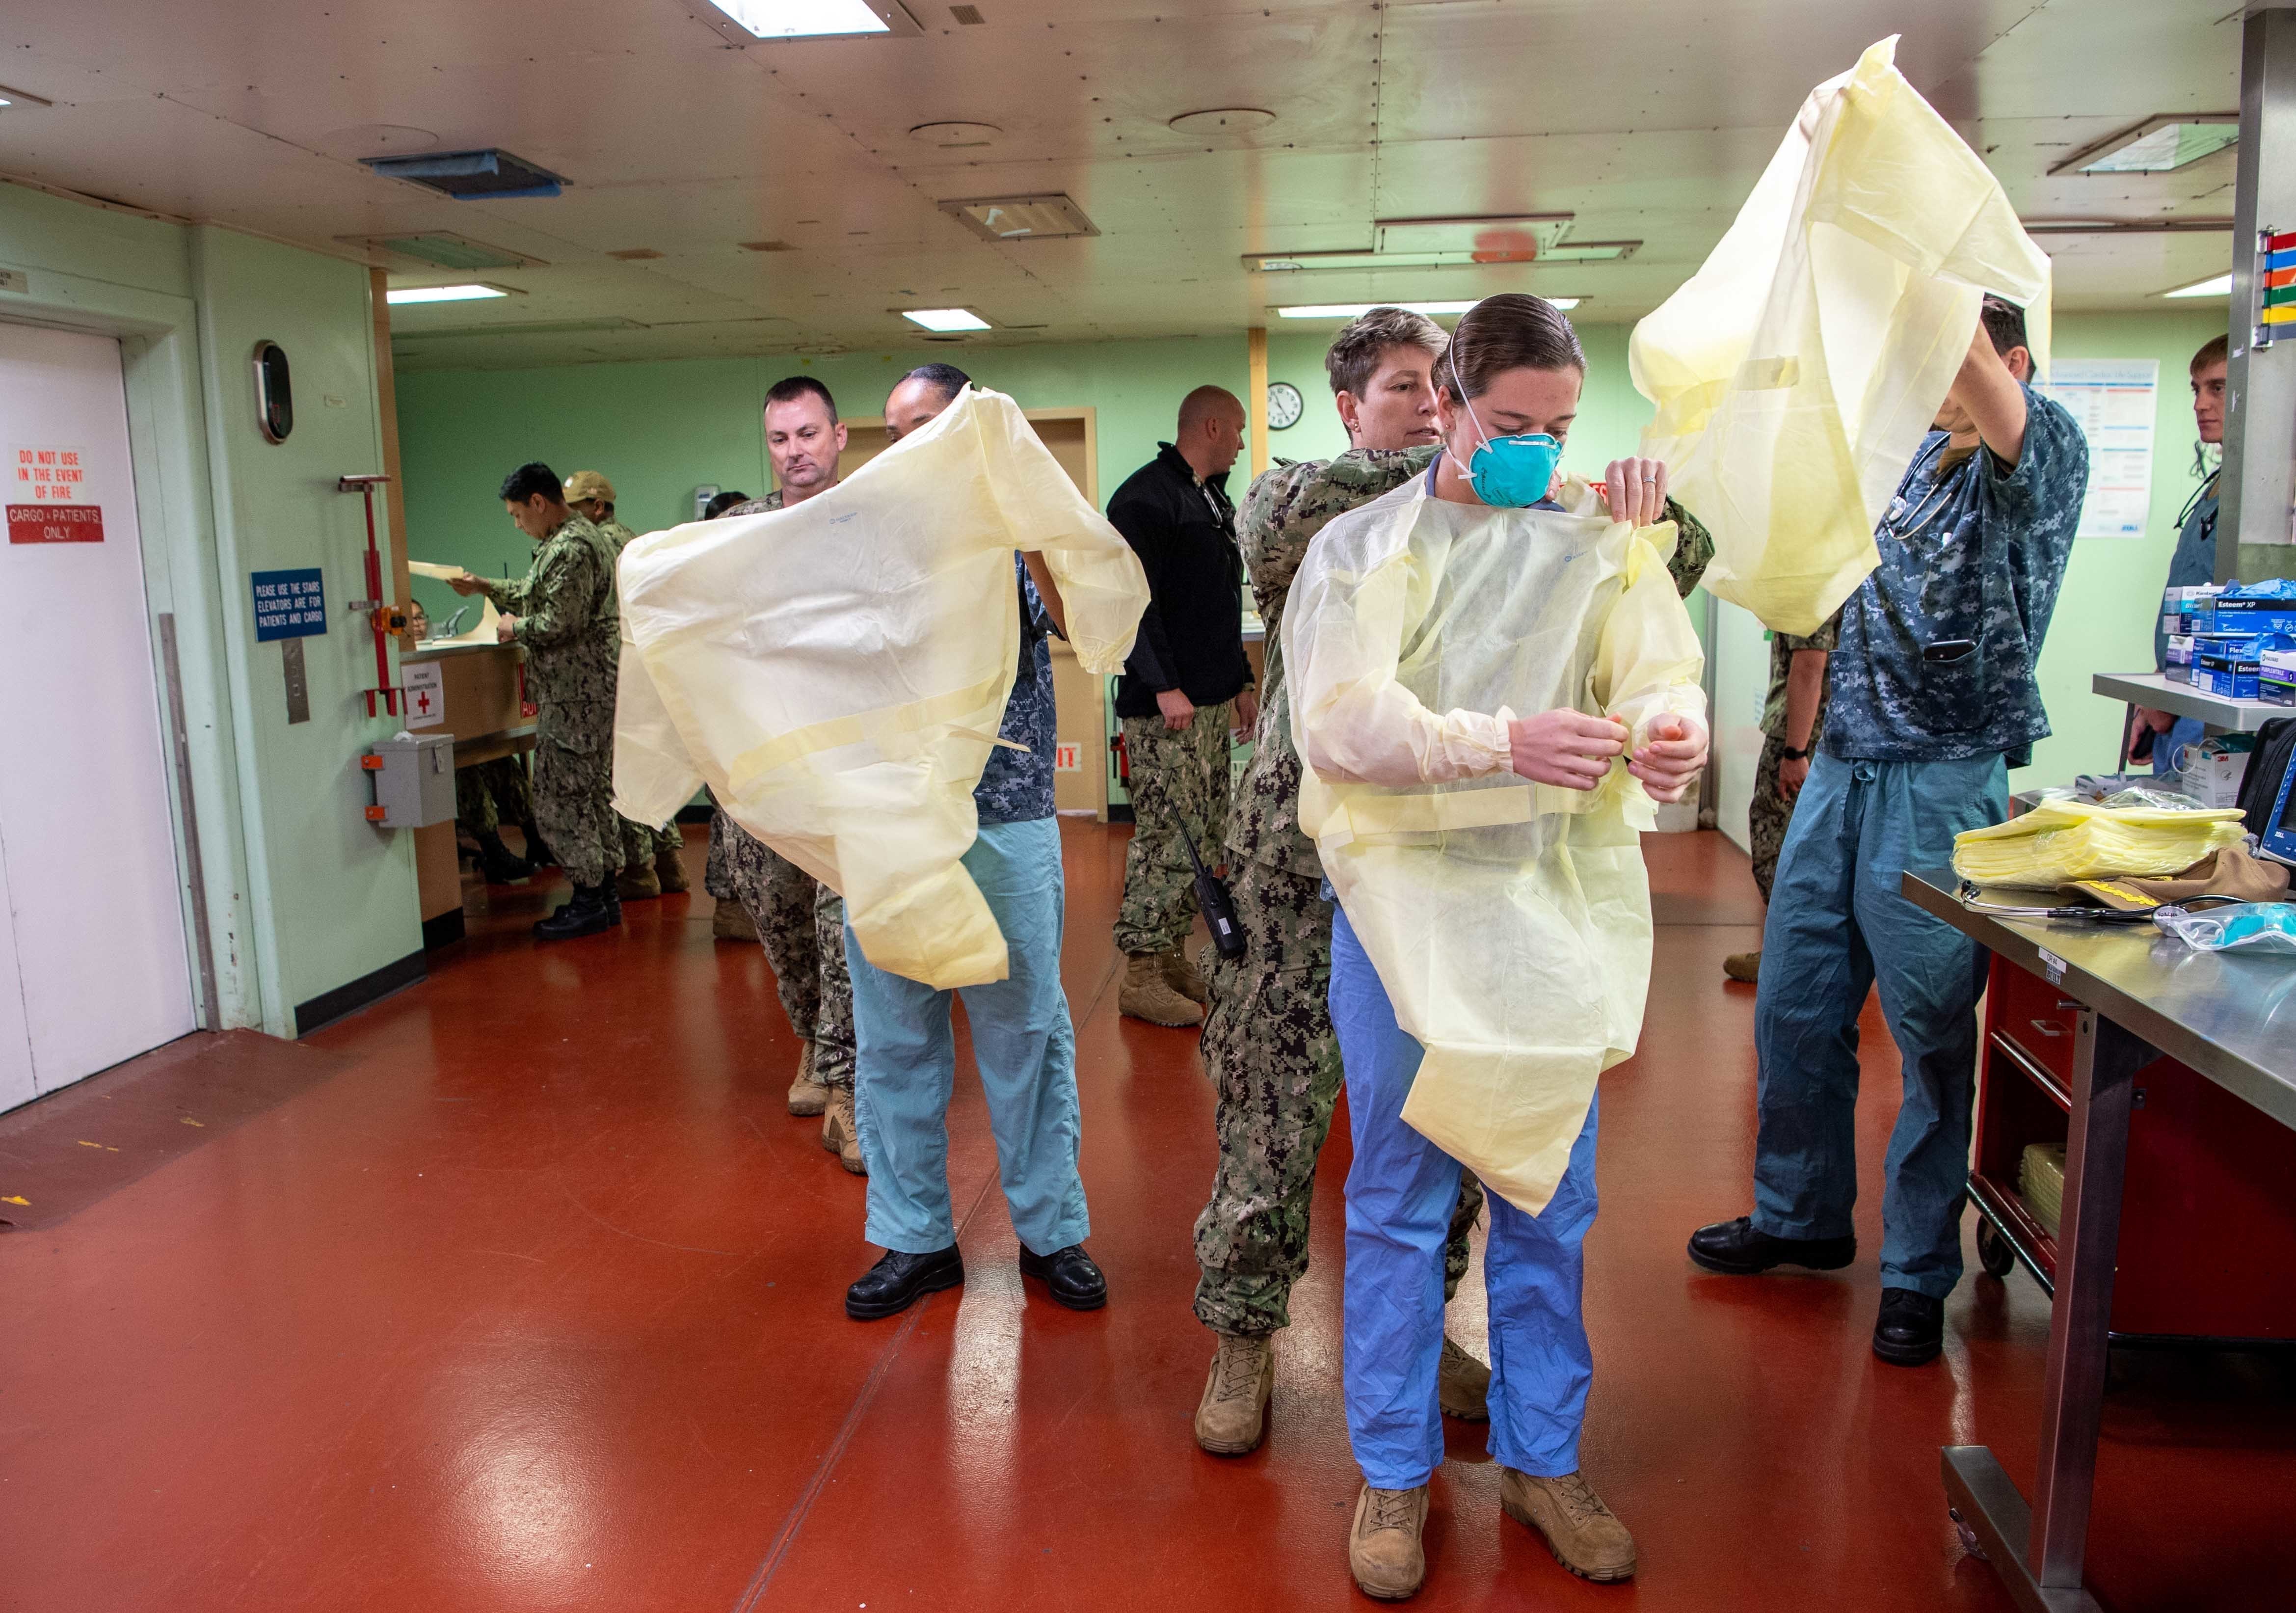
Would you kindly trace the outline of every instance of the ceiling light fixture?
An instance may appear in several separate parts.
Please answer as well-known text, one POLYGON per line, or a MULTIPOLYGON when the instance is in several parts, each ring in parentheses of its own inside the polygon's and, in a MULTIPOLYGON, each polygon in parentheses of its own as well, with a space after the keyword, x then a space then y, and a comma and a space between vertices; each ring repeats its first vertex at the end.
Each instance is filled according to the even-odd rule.
MULTIPOLYGON (((1477 305, 1474 300, 1420 302, 1300 305, 1280 307, 1275 310, 1282 318, 1353 320, 1379 307, 1396 307, 1432 317, 1462 315, 1477 305)), ((1575 309, 1583 299, 1577 297, 1554 297, 1545 299, 1559 310, 1575 309)))
POLYGON ((990 324, 965 308, 931 309, 892 309, 911 322, 936 333, 988 330, 990 324))
POLYGON ((506 289, 480 284, 462 284, 434 286, 394 288, 386 291, 386 302, 393 306, 414 304, 453 302, 502 298, 511 294, 506 289))
POLYGON ((2170 299, 2229 297, 2232 287, 2232 275, 2228 272, 2221 276, 2186 285, 2161 293, 2163 297, 2170 299))
POLYGON ((2083 148, 2050 169, 2051 175, 2076 172, 2085 174, 2159 173, 2174 171, 2236 144, 2239 135, 2239 119, 2236 111, 2208 114, 2159 114, 2083 148))
POLYGON ((690 8, 706 23, 734 44, 832 37, 917 36, 922 31, 897 0, 687 0, 690 8))

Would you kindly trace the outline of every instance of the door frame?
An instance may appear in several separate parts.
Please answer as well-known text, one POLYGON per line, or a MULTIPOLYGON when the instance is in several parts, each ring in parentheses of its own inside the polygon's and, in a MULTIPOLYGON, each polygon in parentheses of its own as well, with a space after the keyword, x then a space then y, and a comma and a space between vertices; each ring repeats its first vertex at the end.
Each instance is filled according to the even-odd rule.
POLYGON ((197 309, 193 299, 35 267, 26 293, 0 296, 0 321, 112 338, 119 343, 145 597, 147 643, 160 707, 154 715, 169 753, 160 758, 175 841, 178 901, 198 1023, 205 1030, 265 1025, 265 998, 278 996, 275 967, 265 968, 266 941, 255 921, 242 800, 242 767, 233 663, 218 566, 197 309), (181 695, 198 854, 192 857, 169 705, 170 686, 181 695), (173 679, 160 648, 158 617, 173 614, 176 656, 173 679), (187 868, 201 868, 206 925, 202 934, 187 868))

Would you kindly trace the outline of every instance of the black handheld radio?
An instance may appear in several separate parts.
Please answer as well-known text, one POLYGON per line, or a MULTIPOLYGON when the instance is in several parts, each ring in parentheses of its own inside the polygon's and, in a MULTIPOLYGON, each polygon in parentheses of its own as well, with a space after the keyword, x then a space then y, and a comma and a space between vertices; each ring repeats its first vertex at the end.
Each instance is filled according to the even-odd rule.
POLYGON ((1236 919, 1228 889, 1208 869, 1184 823, 1179 828, 1194 870, 1193 883, 1201 912, 1211 933, 1214 944, 1220 956, 1232 961, 1243 956, 1247 946, 1236 919))

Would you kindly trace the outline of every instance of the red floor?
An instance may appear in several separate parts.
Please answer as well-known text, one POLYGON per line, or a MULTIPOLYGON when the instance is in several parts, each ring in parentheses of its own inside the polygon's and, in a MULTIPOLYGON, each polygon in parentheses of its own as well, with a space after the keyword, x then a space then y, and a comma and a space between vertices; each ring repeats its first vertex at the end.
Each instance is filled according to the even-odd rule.
MULTIPOLYGON (((0 1609, 39 1613, 119 1609, 1316 1609, 1360 1605, 1343 1563, 1354 1476, 1339 1401, 1338 1232, 1344 1131, 1322 1167, 1315 1260, 1282 1343, 1270 1440, 1236 1461, 1200 1453, 1188 1433, 1210 1349, 1192 1315, 1190 1225, 1210 1179, 1210 1100, 1189 1035, 1118 1020, 1110 940, 1123 832, 1070 825, 1068 983, 1078 1026, 1087 1186, 1111 1306, 1080 1317, 1021 1288, 977 1089, 960 1082, 952 1169, 971 1281, 891 1322, 848 1322, 840 1290, 874 1255, 860 1240, 863 1189, 782 1107, 795 1050, 757 948, 714 944, 701 893, 635 907, 623 932, 537 951, 523 932, 553 890, 503 890, 424 983, 293 1047, 187 1042, 0 1121, 0 1199, 34 1181, 71 1212, 45 1222, 37 1197, 0 1241, 0 1609), (226 1058, 252 1073, 202 1117, 196 1061, 226 1058)), ((1681 1255, 1688 1230, 1748 1205, 1751 992, 1720 982, 1719 958, 1751 943, 1758 908, 1740 856, 1706 834, 1652 841, 1658 965, 1641 1058, 1608 1076, 1587 1306, 1599 1354, 1586 1470, 1638 1535, 1641 1576, 1627 1588, 1578 1583, 1500 1512, 1480 1430, 1455 1424, 1431 1523, 1427 1609, 2008 1609, 1990 1570, 1959 1552, 1937 1480, 1940 1443, 1988 1442, 2021 1480, 2033 1461, 2046 1305, 2029 1279, 1968 1280, 1952 1301, 1946 1359, 1907 1372, 1870 1356, 1874 1271, 1751 1281, 1697 1275, 1681 1255)), ((2274 1368, 2177 1360, 2126 1366, 2108 1411, 2091 1580, 2115 1613, 2292 1605, 2296 1402, 2274 1368)), ((1893 1110, 1894 1055, 1870 1010, 1863 1141, 1872 1171, 1893 1110)), ((1479 1286, 1470 1280, 1454 1321, 1480 1342, 1479 1286)), ((1867 1193, 1859 1234, 1877 1240, 1878 1192, 1867 1193)))

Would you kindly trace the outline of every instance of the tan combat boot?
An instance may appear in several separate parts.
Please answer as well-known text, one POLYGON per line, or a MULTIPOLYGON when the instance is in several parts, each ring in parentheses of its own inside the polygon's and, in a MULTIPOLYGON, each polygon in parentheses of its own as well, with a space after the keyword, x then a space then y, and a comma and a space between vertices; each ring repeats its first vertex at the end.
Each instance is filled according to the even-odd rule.
POLYGON ((614 886, 617 896, 626 901, 655 899, 661 894, 661 887, 653 868, 649 865, 640 865, 634 868, 622 869, 615 877, 614 886))
POLYGON ((1571 1573, 1593 1581, 1611 1582, 1631 1578, 1636 1568, 1636 1546, 1628 1531, 1578 1473, 1554 1477, 1533 1477, 1503 1466, 1500 1485, 1501 1505, 1507 1515, 1542 1535, 1558 1561, 1571 1573))
POLYGON ((788 1107, 792 1115, 808 1117, 823 1115, 828 1107, 830 1089, 816 1079, 814 1072, 815 1043, 808 1040, 802 1041, 798 1073, 788 1092, 788 1107))
POLYGON ((821 1136, 824 1148, 838 1155, 843 1168, 852 1174, 865 1175, 866 1172, 858 1140, 854 1090, 850 1085, 828 1088, 821 1136))
POLYGON ((1162 976, 1174 992, 1203 1008, 1209 1008, 1210 1001, 1210 987, 1203 975, 1193 961, 1187 957, 1185 946, 1161 955, 1162 976))
POLYGON ((1761 953, 1758 951, 1726 956, 1722 965, 1726 979, 1747 983, 1758 983, 1761 953))
POLYGON ((652 866, 662 894, 684 893, 690 889, 690 879, 683 867, 681 851, 676 844, 658 849, 652 866))
POLYGON ((1491 1374, 1488 1366, 1455 1342, 1447 1333, 1444 1338, 1439 1371, 1439 1399, 1442 1413, 1464 1421, 1488 1421, 1488 1395, 1491 1374))
POLYGON ((1151 1023, 1173 1027, 1192 1027, 1202 1023, 1203 1009, 1168 983, 1164 959, 1168 954, 1140 952, 1128 955, 1126 979, 1119 994, 1119 1013, 1151 1023))
POLYGON ((731 897, 716 901, 712 922, 712 940, 758 942, 759 937, 746 910, 738 901, 731 897))
POLYGON ((1428 1509, 1428 1488, 1423 1485, 1410 1490, 1381 1490, 1366 1486, 1359 1495, 1349 1543, 1349 1568, 1360 1590, 1375 1600, 1401 1601, 1417 1592, 1425 1578, 1425 1560, 1421 1538, 1428 1509))
POLYGON ((1194 1420, 1195 1439, 1202 1449, 1216 1455, 1230 1456, 1246 1454, 1259 1444, 1264 1435, 1266 1411, 1272 1392, 1274 1368, 1272 1339, 1222 1333, 1194 1420))

